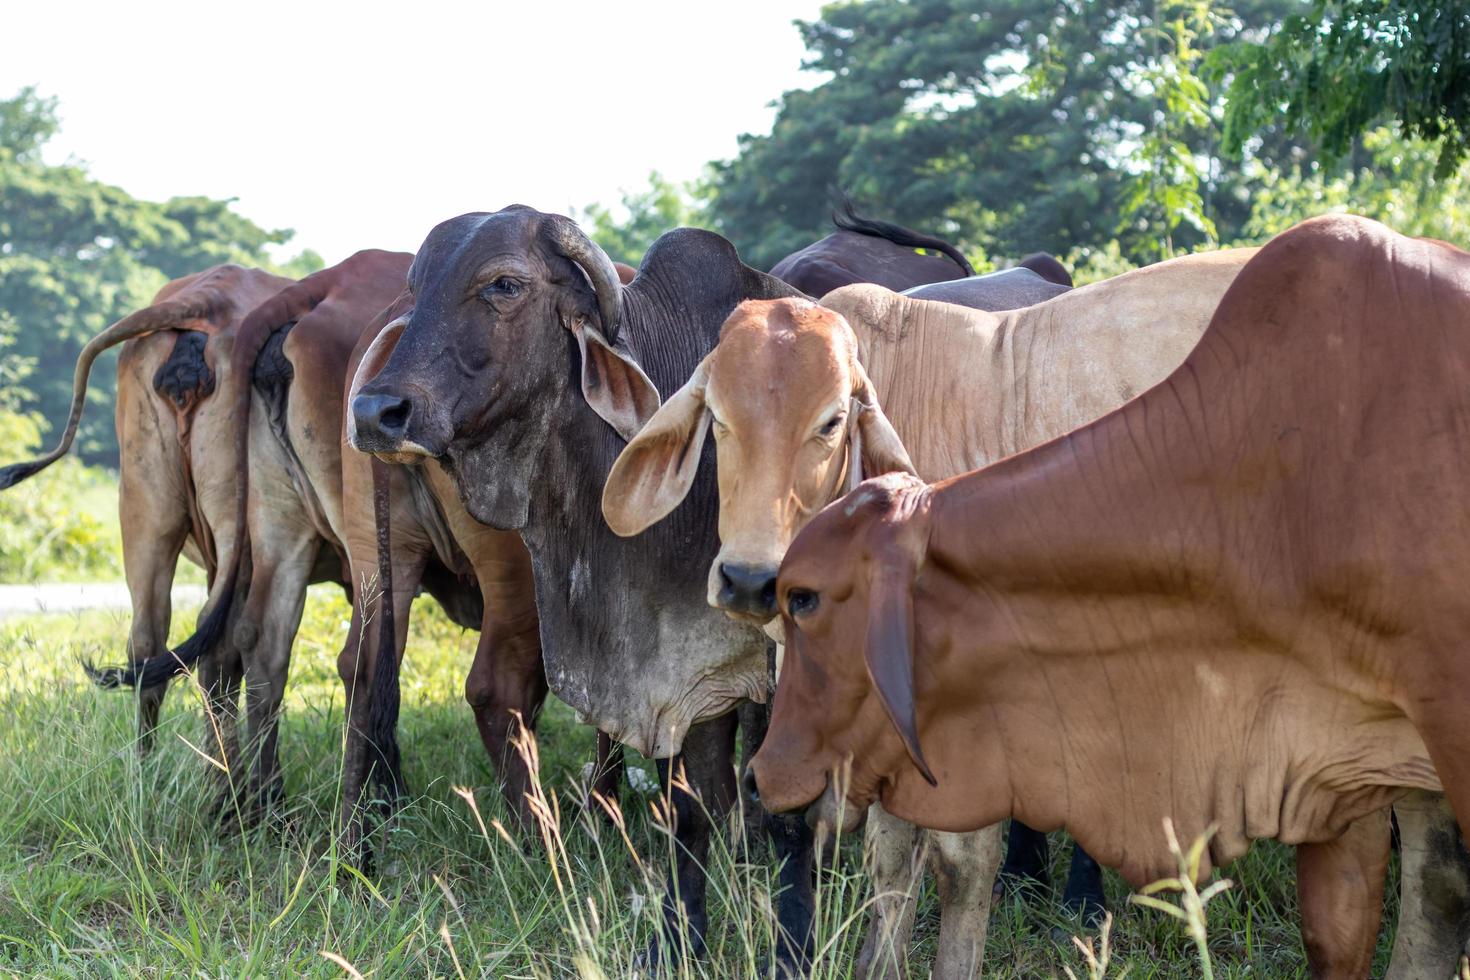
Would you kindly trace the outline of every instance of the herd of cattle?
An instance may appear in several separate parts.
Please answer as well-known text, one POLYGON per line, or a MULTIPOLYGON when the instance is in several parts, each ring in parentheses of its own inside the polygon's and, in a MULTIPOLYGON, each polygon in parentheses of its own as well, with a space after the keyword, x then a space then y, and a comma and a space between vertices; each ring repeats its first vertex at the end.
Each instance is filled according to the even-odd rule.
POLYGON ((1047 876, 1047 830, 1064 827, 1078 839, 1063 901, 1089 919, 1102 912, 1101 862, 1136 886, 1175 872, 1162 821, 1190 839, 1213 827, 1210 861, 1231 862, 1259 837, 1296 845, 1302 932, 1312 977, 1366 977, 1373 958, 1396 815, 1401 856, 1401 912, 1390 978, 1449 977, 1470 933, 1470 656, 1460 649, 1470 621, 1470 254, 1345 215, 1309 220, 1261 247, 1186 256, 1078 289, 1049 255, 982 277, 947 243, 846 212, 836 233, 759 273, 711 232, 679 228, 660 237, 636 271, 613 263, 570 219, 518 206, 444 221, 414 255, 367 250, 298 282, 226 265, 179 280, 88 343, 77 364, 72 412, 57 449, 0 471, 0 489, 28 477, 70 449, 94 358, 121 342, 117 402, 124 560, 133 607, 127 666, 92 670, 98 684, 136 688, 140 739, 148 746, 168 678, 194 666, 230 765, 218 773, 221 815, 260 816, 283 792, 276 737, 292 643, 310 582, 338 581, 355 601, 340 659, 348 733, 341 831, 366 856, 364 800, 399 798, 398 675, 413 597, 428 591, 455 622, 481 630, 464 691, 512 812, 529 823, 527 766, 510 745, 520 718, 532 726, 549 689, 600 731, 603 792, 614 790, 621 744, 656 758, 680 845, 651 962, 704 951, 704 857, 737 796, 736 732, 745 729, 745 787, 782 862, 775 966, 799 975, 812 954, 814 827, 865 828, 875 908, 856 972, 904 976, 916 880, 927 854, 942 887, 936 977, 979 975, 990 902, 1004 884, 1047 876), (193 637, 169 651, 170 585, 181 552, 208 570, 209 594, 193 637), (1001 869, 1001 820, 1014 817, 1001 869))

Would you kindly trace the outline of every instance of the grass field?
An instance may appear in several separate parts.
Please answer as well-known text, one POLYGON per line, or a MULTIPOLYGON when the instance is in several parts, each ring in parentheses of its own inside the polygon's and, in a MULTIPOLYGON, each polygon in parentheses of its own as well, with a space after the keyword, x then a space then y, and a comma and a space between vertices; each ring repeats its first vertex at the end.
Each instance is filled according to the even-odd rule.
MULTIPOLYGON (((222 833, 209 815, 214 796, 203 755, 217 755, 207 740, 198 697, 182 682, 170 691, 157 750, 141 762, 132 747, 134 710, 128 696, 91 689, 78 660, 116 661, 122 654, 127 618, 112 612, 0 622, 0 973, 27 976, 401 976, 626 977, 654 926, 669 840, 647 816, 650 800, 624 788, 627 836, 578 810, 580 769, 592 757, 594 738, 554 702, 542 717, 539 745, 544 788, 561 821, 551 850, 502 838, 494 823, 504 815, 460 689, 476 637, 453 628, 426 600, 417 607, 404 674, 402 737, 413 798, 395 823, 372 880, 338 860, 330 833, 337 797, 343 700, 334 665, 349 611, 338 590, 316 588, 295 650, 282 745, 288 797, 283 821, 240 834, 222 833)), ((1209 904, 1209 947, 1216 977, 1305 977, 1296 924, 1292 856, 1284 847, 1260 846, 1228 872, 1236 885, 1209 904)), ((687 969, 696 976, 752 977, 769 950, 769 869, 762 855, 725 852, 712 860, 710 958, 687 969)), ((986 976, 1025 978, 1088 974, 1078 950, 1049 938, 1059 920, 1048 902, 1011 900, 994 911, 987 952, 986 976)), ((1129 905, 1122 882, 1109 876, 1113 912, 1111 977, 1194 978, 1203 970, 1185 930, 1162 913, 1129 905)), ((839 867, 821 875, 818 977, 848 977, 864 924, 865 887, 848 841, 839 867)), ((937 924, 932 886, 921 904, 915 976, 931 957, 937 924)), ((1379 969, 1386 963, 1394 911, 1391 897, 1379 950, 1379 969)))

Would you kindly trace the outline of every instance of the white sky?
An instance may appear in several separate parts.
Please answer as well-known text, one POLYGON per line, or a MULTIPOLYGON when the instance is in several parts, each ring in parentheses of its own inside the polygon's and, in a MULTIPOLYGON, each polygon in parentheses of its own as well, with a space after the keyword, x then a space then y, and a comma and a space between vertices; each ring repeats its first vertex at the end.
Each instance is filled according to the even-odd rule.
POLYGON ((708 160, 732 157, 740 132, 768 132, 777 95, 820 80, 799 70, 803 49, 791 20, 814 18, 822 0, 641 0, 572 4, 539 0, 383 3, 258 0, 229 4, 156 0, 140 3, 55 0, 50 3, 5 2, 0 31, 0 99, 31 83, 61 100, 62 129, 49 156, 81 158, 96 177, 147 199, 189 194, 240 198, 236 209, 267 228, 295 228, 293 247, 314 247, 331 264, 363 246, 414 250, 435 222, 466 211, 495 209, 516 201, 554 212, 617 199, 620 189, 639 189, 654 168, 677 181, 695 178, 708 160))

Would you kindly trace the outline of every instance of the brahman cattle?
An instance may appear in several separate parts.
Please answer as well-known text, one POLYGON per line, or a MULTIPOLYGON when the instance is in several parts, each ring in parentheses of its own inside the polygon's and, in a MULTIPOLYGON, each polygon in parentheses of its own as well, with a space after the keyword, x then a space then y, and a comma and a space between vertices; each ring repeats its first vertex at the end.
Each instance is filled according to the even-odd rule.
POLYGON ((1407 239, 1363 218, 1332 216, 1307 221, 1265 246, 1230 287, 1199 344, 1168 378, 1102 419, 974 473, 932 485, 905 473, 870 480, 814 517, 787 550, 776 589, 788 648, 769 735, 750 767, 765 805, 778 811, 816 806, 822 821, 845 820, 879 799, 888 811, 931 828, 962 832, 1014 815, 1040 828, 1063 827, 1136 886, 1177 872, 1162 825, 1170 817, 1186 842, 1214 828, 1202 872, 1236 859, 1261 836, 1296 845, 1303 934, 1314 977, 1366 977, 1377 936, 1390 836, 1386 808, 1410 790, 1444 791, 1464 833, 1470 823, 1470 659, 1459 649, 1470 623, 1463 584, 1470 573, 1470 330, 1470 256, 1445 244, 1407 239))
MULTIPOLYGON (((795 295, 783 282, 742 265, 731 244, 713 233, 684 228, 655 241, 632 284, 621 286, 610 261, 569 219, 517 206, 496 213, 463 215, 435 227, 417 256, 409 279, 415 305, 383 369, 372 379, 353 382, 354 446, 394 461, 439 458, 473 517, 496 528, 519 531, 531 554, 548 683, 586 721, 659 761, 660 777, 674 799, 678 875, 664 906, 670 930, 688 924, 684 941, 656 943, 651 956, 703 950, 706 924, 703 869, 712 824, 735 800, 733 709, 743 701, 766 699, 766 637, 707 608, 697 576, 717 551, 713 459, 704 464, 691 504, 653 533, 628 542, 611 534, 597 513, 605 475, 624 445, 715 344, 721 322, 740 301, 795 295), (680 760, 688 778, 676 780, 680 760)), ((800 818, 787 818, 774 830, 778 846, 789 854, 782 875, 780 963, 790 969, 806 958, 812 910, 810 832, 800 818)))
POLYGON ((1052 280, 1029 268, 1017 267, 982 275, 913 287, 902 291, 902 295, 928 300, 993 311, 1015 309, 1035 304, 1062 294, 1071 289, 1071 283, 1052 280))
MULTIPOLYGON (((232 562, 236 523, 232 461, 220 448, 235 443, 228 393, 243 383, 230 366, 230 354, 240 322, 251 309, 292 282, 288 279, 235 265, 221 265, 167 284, 149 305, 112 325, 88 342, 77 361, 70 415, 57 447, 39 459, 0 469, 0 487, 8 487, 44 468, 69 450, 81 416, 90 370, 98 354, 121 342, 115 417, 120 448, 120 519, 125 573, 132 606, 127 658, 135 665, 160 657, 193 659, 222 640, 220 656, 209 658, 200 674, 214 721, 207 721, 207 745, 221 747, 232 762, 239 758, 233 708, 240 677, 239 663, 226 632, 229 604, 222 599, 233 583, 217 569, 232 562), (206 569, 210 588, 196 634, 174 652, 166 649, 171 613, 170 589, 181 552, 206 569)), ((139 751, 149 750, 165 690, 160 684, 141 693, 138 699, 139 751)), ((221 778, 221 804, 229 808, 228 776, 210 767, 221 778)), ((118 671, 98 673, 102 683, 117 683, 118 671)), ((286 479, 283 473, 262 474, 261 479, 286 479)))
POLYGON ((859 282, 871 282, 897 290, 976 275, 972 266, 960 251, 948 242, 891 223, 858 216, 849 200, 831 217, 838 231, 780 260, 771 268, 771 274, 799 291, 817 297, 841 286, 859 282), (937 251, 940 255, 919 254, 917 247, 937 251))
MULTIPOLYGON (((871 284, 845 287, 825 297, 821 307, 799 299, 743 303, 727 321, 718 346, 625 449, 609 476, 603 499, 604 513, 616 533, 635 534, 674 510, 690 487, 678 462, 698 456, 707 431, 714 429, 720 481, 720 551, 707 574, 708 602, 732 615, 767 623, 775 614, 775 572, 793 537, 818 511, 864 477, 899 470, 935 478, 967 471, 1049 439, 1102 414, 1167 375, 1196 343, 1220 298, 1254 249, 1240 249, 1181 258, 1091 286, 1027 309, 991 313, 905 297, 871 284)), ((1000 845, 998 826, 970 835, 933 834, 927 843, 945 885, 937 976, 966 976, 978 971, 1000 845)), ((866 832, 878 913, 860 959, 860 971, 904 971, 902 956, 912 924, 914 856, 922 842, 914 828, 873 807, 866 832)), ((1068 883, 1067 903, 1075 911, 1101 909, 1103 899, 1097 865, 1078 849, 1068 883)), ((1030 840, 1023 827, 1012 839, 1015 873, 1045 874, 1045 835, 1030 840)))
MULTIPOLYGON (((355 581, 377 579, 377 593, 391 592, 393 602, 378 607, 377 629, 363 630, 370 609, 359 603, 339 659, 339 670, 347 690, 349 722, 343 824, 357 834, 351 811, 371 775, 390 796, 402 791, 402 778, 392 758, 383 766, 380 752, 394 753, 395 738, 374 731, 368 692, 385 642, 397 661, 402 657, 411 603, 421 587, 436 598, 456 623, 481 630, 464 693, 507 801, 519 825, 531 820, 525 793, 530 779, 523 760, 509 745, 516 716, 532 729, 547 692, 529 554, 516 533, 497 530, 473 520, 459 499, 450 479, 438 465, 390 465, 360 452, 343 453, 344 482, 349 496, 375 506, 354 508, 345 533, 355 581)), ((375 376, 392 350, 414 304, 406 289, 364 334, 352 360, 352 375, 366 380, 375 376)), ((349 443, 354 437, 354 422, 349 412, 344 435, 349 443)))

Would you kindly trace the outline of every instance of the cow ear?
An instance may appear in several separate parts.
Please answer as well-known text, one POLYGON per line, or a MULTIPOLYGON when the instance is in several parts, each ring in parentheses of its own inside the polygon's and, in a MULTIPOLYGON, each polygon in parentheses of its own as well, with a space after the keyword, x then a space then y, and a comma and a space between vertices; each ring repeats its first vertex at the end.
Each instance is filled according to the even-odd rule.
POLYGON ((684 386, 659 409, 615 461, 604 487, 602 506, 605 519, 613 531, 623 537, 635 535, 667 516, 686 496, 694 479, 712 417, 704 402, 710 359, 707 355, 684 386))
POLYGON ((913 661, 913 611, 912 588, 915 571, 911 560, 903 558, 895 562, 883 561, 875 566, 875 576, 869 596, 869 617, 865 647, 865 660, 870 679, 912 762, 930 786, 937 786, 937 781, 924 756, 918 737, 913 661))
POLYGON ((636 362, 627 354, 616 350, 583 313, 563 321, 577 339, 579 348, 582 393, 588 405, 626 441, 630 441, 658 410, 661 400, 654 385, 636 362))
POLYGON ((917 476, 917 472, 906 450, 879 403, 871 382, 861 364, 854 361, 856 381, 852 396, 857 403, 859 431, 861 435, 862 478, 870 478, 893 472, 903 472, 917 476))

